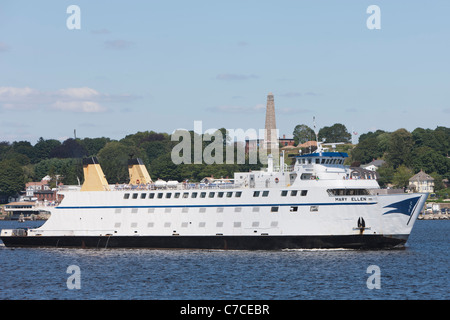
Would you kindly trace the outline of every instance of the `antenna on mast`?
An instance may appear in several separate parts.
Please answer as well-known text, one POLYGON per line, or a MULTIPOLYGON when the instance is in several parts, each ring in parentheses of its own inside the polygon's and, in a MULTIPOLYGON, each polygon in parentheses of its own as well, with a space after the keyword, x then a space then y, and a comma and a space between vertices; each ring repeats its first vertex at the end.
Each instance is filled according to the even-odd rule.
POLYGON ((316 127, 315 116, 313 116, 313 124, 314 132, 316 136, 316 142, 318 142, 318 133, 316 127))
POLYGON ((318 140, 318 133, 316 127, 315 116, 313 116, 313 125, 314 131, 316 138, 317 151, 318 149, 320 153, 320 150, 321 152, 320 147, 318 140))

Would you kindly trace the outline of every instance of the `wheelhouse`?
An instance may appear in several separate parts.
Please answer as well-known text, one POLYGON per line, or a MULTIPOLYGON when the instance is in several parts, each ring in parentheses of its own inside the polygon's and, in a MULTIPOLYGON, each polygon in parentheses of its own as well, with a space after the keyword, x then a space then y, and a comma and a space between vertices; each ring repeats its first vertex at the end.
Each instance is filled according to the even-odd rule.
POLYGON ((330 165, 338 165, 343 166, 345 160, 348 156, 348 153, 336 152, 323 152, 319 153, 314 153, 302 155, 296 157, 296 165, 307 165, 311 164, 330 165))

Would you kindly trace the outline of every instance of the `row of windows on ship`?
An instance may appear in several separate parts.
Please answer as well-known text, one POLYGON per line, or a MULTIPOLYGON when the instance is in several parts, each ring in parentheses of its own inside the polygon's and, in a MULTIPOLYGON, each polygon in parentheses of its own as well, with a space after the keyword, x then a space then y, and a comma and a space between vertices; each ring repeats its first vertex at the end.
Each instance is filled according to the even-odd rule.
MULTIPOLYGON (((189 198, 189 194, 191 198, 215 198, 217 193, 217 198, 233 198, 231 197, 239 198, 243 195, 241 191, 231 191, 225 192, 221 191, 217 192, 212 191, 213 192, 182 192, 173 192, 173 198, 189 198)), ((307 190, 283 190, 280 195, 284 197, 289 195, 292 196, 296 196, 298 195, 303 196, 307 196, 307 190)), ((157 193, 152 192, 148 194, 148 199, 153 199, 155 198, 160 199, 164 198, 168 199, 172 198, 172 192, 162 193, 163 192, 157 193)), ((270 191, 264 190, 266 191, 253 191, 253 197, 268 197, 270 191)), ((131 197, 133 199, 147 199, 147 193, 133 193, 131 197)), ((130 199, 130 193, 124 193, 124 199, 130 199)))
MULTIPOLYGON (((210 192, 173 192, 161 193, 163 192, 156 193, 154 192, 148 193, 148 199, 153 199, 155 198, 160 199, 164 198, 168 199, 173 198, 194 198, 215 198, 217 193, 217 198, 233 198, 231 197, 240 198, 242 195, 242 191, 227 191, 229 192, 220 191, 218 192, 212 191, 210 192)), ((332 196, 351 195, 368 195, 369 191, 365 189, 328 189, 327 191, 328 195, 332 196)), ((285 197, 289 195, 293 197, 298 196, 307 196, 308 190, 281 190, 281 196, 285 197)), ((130 199, 130 194, 132 199, 147 199, 147 193, 125 193, 123 199, 130 199)), ((270 191, 266 190, 264 191, 253 191, 253 197, 268 197, 270 191)))
MULTIPOLYGON (((214 211, 218 213, 223 213, 225 209, 224 207, 212 207, 214 208, 199 207, 187 208, 189 207, 176 208, 167 207, 163 208, 148 208, 146 213, 152 213, 159 212, 170 213, 174 210, 175 212, 176 210, 181 211, 181 213, 197 212, 202 213, 210 212, 214 211)), ((280 206, 261 207, 255 206, 251 208, 251 212, 258 213, 262 210, 274 213, 279 212, 280 206)), ((243 208, 241 207, 232 207, 228 209, 237 213, 242 212, 243 208)), ((289 207, 289 212, 298 212, 299 206, 294 205, 289 207)), ((309 206, 310 211, 318 211, 319 205, 309 206)), ((132 214, 135 214, 139 212, 139 210, 145 210, 146 209, 132 208, 131 211, 132 214)), ((115 213, 118 214, 122 213, 122 209, 120 208, 115 209, 115 213)), ((146 212, 142 211, 140 212, 146 212)))
POLYGON ((299 164, 313 164, 311 163, 320 164, 340 164, 340 165, 344 164, 345 159, 337 158, 302 158, 297 160, 299 164))

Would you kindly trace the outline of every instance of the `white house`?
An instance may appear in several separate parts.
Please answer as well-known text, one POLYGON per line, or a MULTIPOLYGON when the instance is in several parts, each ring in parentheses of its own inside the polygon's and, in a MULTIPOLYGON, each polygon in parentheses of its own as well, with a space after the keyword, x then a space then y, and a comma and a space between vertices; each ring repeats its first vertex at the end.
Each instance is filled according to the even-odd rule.
POLYGON ((376 171, 386 162, 383 160, 373 160, 373 161, 367 164, 363 165, 361 165, 362 168, 367 170, 376 171))
POLYGON ((413 191, 414 192, 434 192, 434 178, 427 174, 421 170, 421 171, 409 179, 409 189, 413 191))

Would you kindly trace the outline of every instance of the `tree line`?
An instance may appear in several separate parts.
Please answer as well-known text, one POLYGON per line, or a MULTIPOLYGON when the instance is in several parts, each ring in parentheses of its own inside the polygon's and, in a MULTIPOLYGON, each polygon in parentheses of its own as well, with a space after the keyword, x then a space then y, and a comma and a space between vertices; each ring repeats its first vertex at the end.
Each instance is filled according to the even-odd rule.
MULTIPOLYGON (((193 164, 195 163, 175 165, 171 159, 171 151, 178 141, 172 141, 170 134, 147 131, 128 135, 119 141, 104 137, 77 139, 70 138, 62 142, 58 140, 40 138, 34 146, 29 141, 0 142, 0 194, 8 196, 23 190, 27 181, 39 181, 47 175, 52 177, 52 188, 57 181, 69 185, 76 185, 83 182, 82 157, 97 156, 109 183, 127 183, 129 179, 127 165, 129 158, 141 158, 148 169, 153 180, 160 178, 164 180, 184 180, 199 181, 205 177, 212 176, 219 178, 233 177, 234 172, 256 170, 262 167, 261 162, 249 165, 249 160, 242 164, 193 164)), ((450 178, 450 128, 440 127, 433 129, 418 128, 411 132, 401 129, 391 132, 379 130, 362 134, 357 145, 350 145, 351 135, 343 124, 334 124, 333 126, 321 128, 318 133, 318 140, 328 142, 343 142, 347 144, 338 147, 349 153, 348 164, 356 165, 369 163, 374 159, 382 159, 387 162, 379 171, 380 177, 379 181, 382 186, 392 184, 401 187, 406 186, 410 177, 421 169, 434 177, 437 188, 441 188, 440 181, 450 178)), ((309 127, 302 124, 295 127, 293 134, 296 145, 311 140, 315 140, 315 132, 309 127)), ((203 150, 215 139, 201 139, 203 150)), ((219 130, 224 137, 224 144, 234 144, 226 138, 226 129, 219 130)), ((197 133, 190 131, 193 138, 197 133)), ((237 153, 237 148, 232 149, 237 153)))
POLYGON ((404 129, 399 129, 393 132, 388 132, 381 130, 360 135, 358 146, 357 144, 351 151, 352 162, 365 164, 375 159, 382 159, 386 161, 385 165, 378 171, 381 177, 379 181, 381 185, 392 184, 399 187, 406 187, 410 177, 421 170, 431 175, 435 180, 435 189, 438 190, 444 187, 442 179, 450 179, 450 128, 440 126, 435 129, 429 129, 417 128, 411 132, 404 129))
MULTIPOLYGON (((170 134, 151 131, 146 131, 128 135, 120 140, 113 140, 106 137, 77 139, 70 138, 62 142, 57 140, 40 138, 34 146, 29 141, 0 142, 0 195, 8 196, 13 195, 24 189, 26 182, 39 181, 47 175, 53 178, 50 187, 56 187, 56 182, 71 185, 82 184, 84 180, 82 162, 83 158, 93 156, 97 157, 108 182, 112 184, 129 183, 128 160, 132 158, 141 158, 146 166, 153 180, 161 179, 182 181, 187 179, 191 181, 199 181, 205 177, 232 178, 235 172, 242 171, 257 170, 262 166, 260 162, 251 165, 247 160, 242 164, 194 164, 194 160, 189 164, 174 165, 171 158, 171 151, 178 141, 172 141, 170 134)), ((203 149, 215 139, 201 137, 203 149)), ((226 129, 218 130, 223 136, 226 144, 226 129)), ((191 131, 192 141, 197 134, 191 131)), ((238 152, 234 147, 233 152, 238 152)))
MULTIPOLYGON (((382 187, 390 185, 401 188, 407 187, 412 176, 422 170, 432 176, 435 180, 435 190, 444 189, 443 179, 450 179, 450 128, 439 126, 435 129, 429 129, 417 128, 411 132, 402 128, 392 132, 381 130, 361 134, 357 146, 350 145, 338 146, 341 150, 349 153, 348 165, 357 166, 369 163, 374 160, 384 160, 385 164, 378 170, 379 176, 379 182, 382 187)), ((318 131, 318 141, 333 142, 343 142, 349 144, 351 140, 351 134, 344 125, 337 123, 330 127, 324 127, 318 131)), ((293 134, 296 143, 300 144, 315 139, 315 131, 306 125, 302 124, 295 127, 293 134)))

